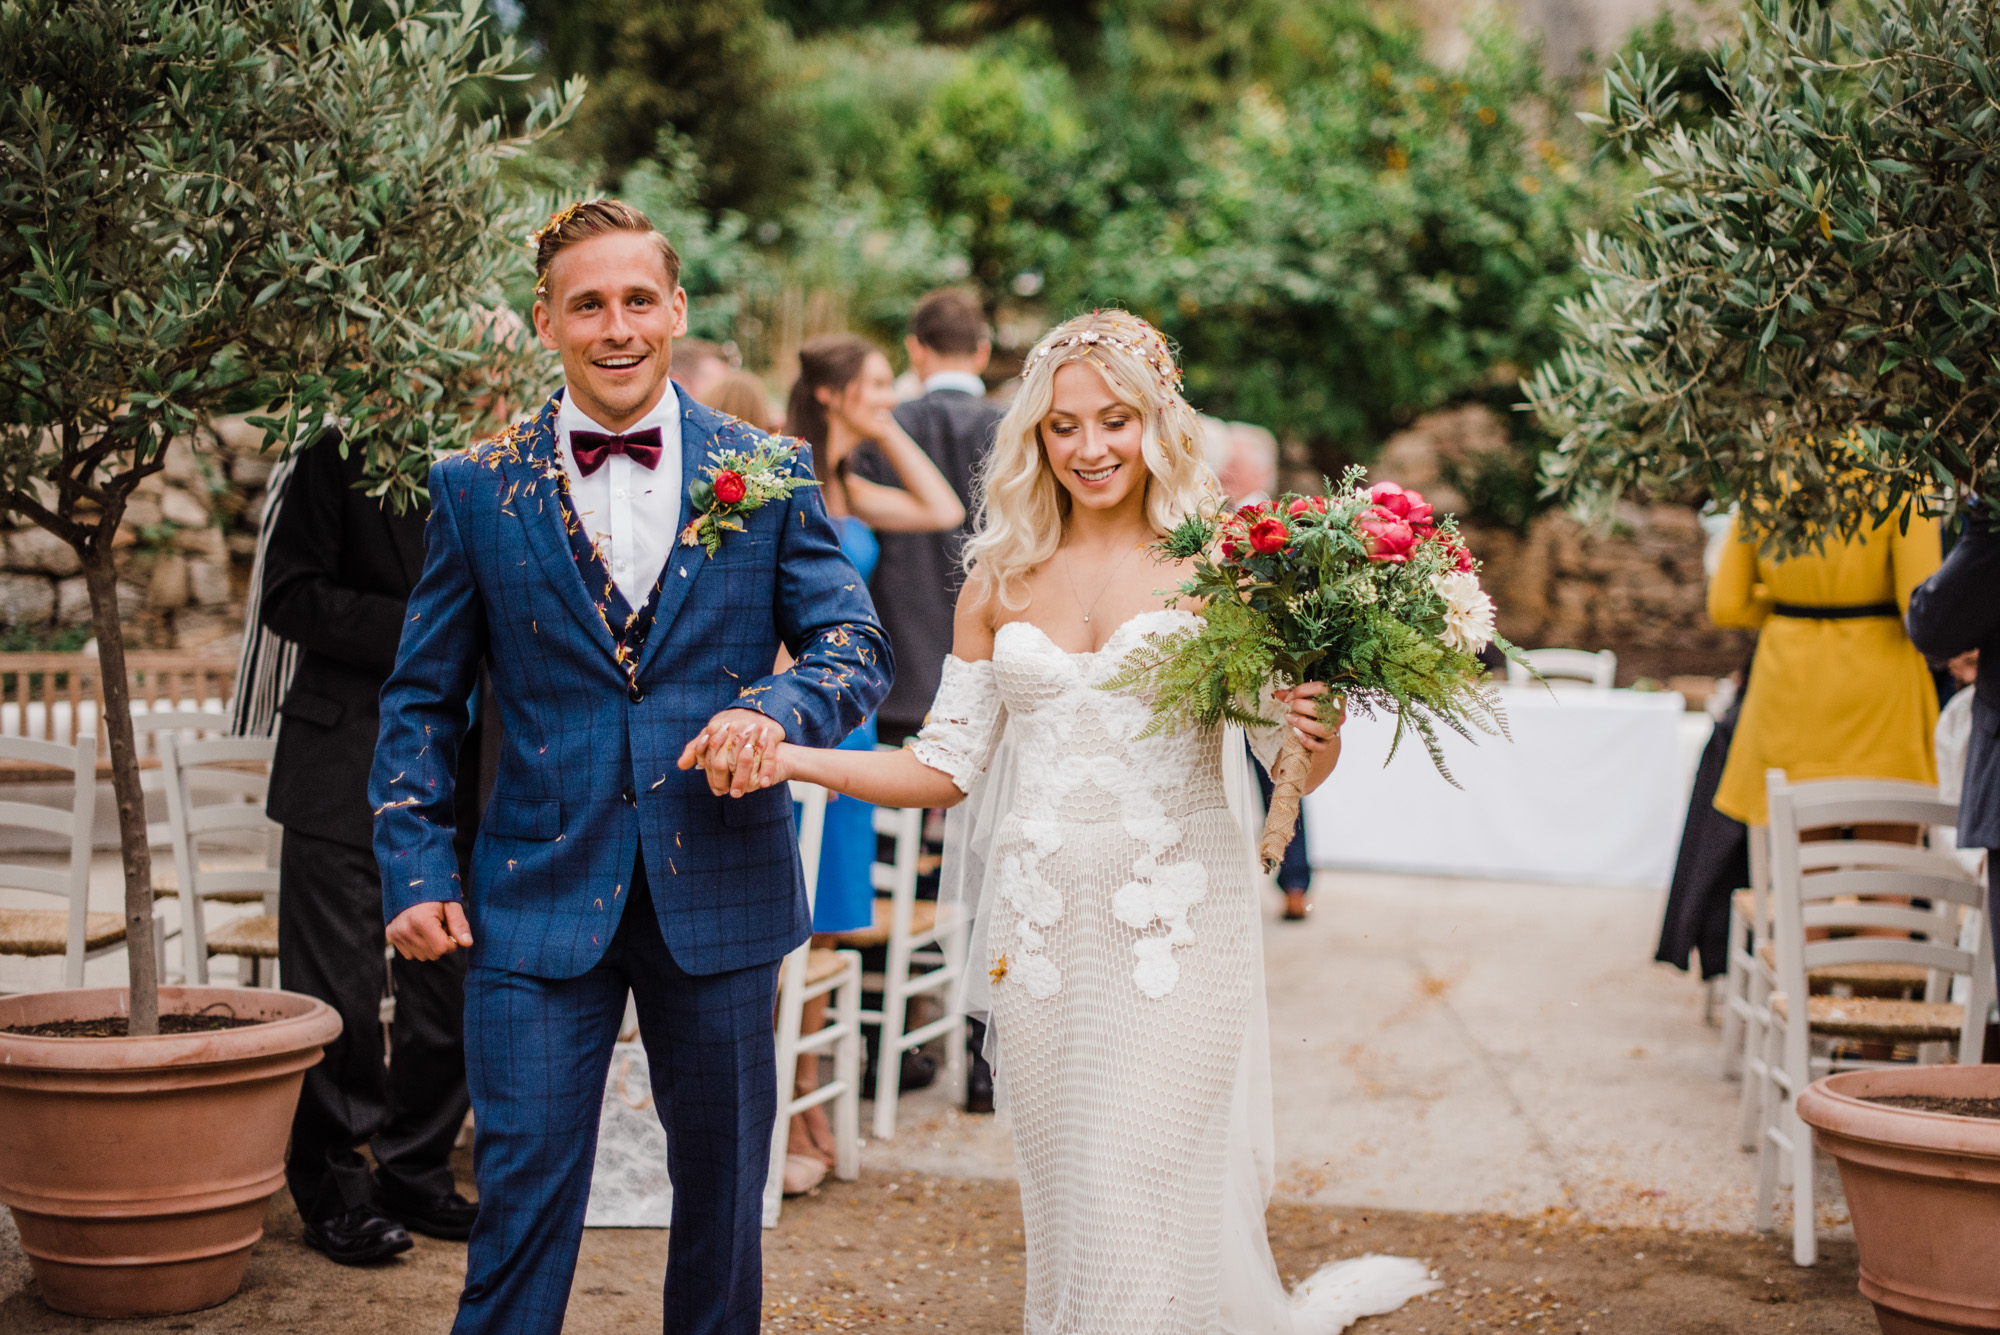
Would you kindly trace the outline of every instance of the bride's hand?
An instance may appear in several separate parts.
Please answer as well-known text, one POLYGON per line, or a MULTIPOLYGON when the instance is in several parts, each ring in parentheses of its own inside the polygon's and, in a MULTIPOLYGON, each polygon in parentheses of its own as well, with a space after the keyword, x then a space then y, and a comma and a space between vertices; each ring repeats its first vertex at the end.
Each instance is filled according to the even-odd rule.
POLYGON ((1297 733, 1308 752, 1316 752, 1338 741, 1340 722, 1329 726, 1321 721, 1318 709, 1318 699, 1328 693, 1329 687, 1324 682, 1306 682, 1294 688, 1273 690, 1274 698, 1289 705, 1285 720, 1297 733))

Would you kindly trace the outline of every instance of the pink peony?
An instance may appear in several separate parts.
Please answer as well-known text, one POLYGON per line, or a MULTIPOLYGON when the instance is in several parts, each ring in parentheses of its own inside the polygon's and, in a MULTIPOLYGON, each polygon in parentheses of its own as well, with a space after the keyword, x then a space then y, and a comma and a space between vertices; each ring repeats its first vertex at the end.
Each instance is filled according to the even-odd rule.
POLYGON ((1413 527, 1382 507, 1375 507, 1357 516, 1357 525, 1365 536, 1370 559, 1398 563, 1406 562, 1416 549, 1418 536, 1413 527))
POLYGON ((1315 496, 1311 497, 1300 497, 1293 500, 1288 507, 1288 513, 1295 518, 1302 516, 1309 512, 1322 514, 1326 512, 1327 504, 1325 497, 1315 496))
POLYGON ((1273 515, 1256 520, 1249 533, 1249 541, 1252 548, 1260 553, 1268 555, 1282 551, 1289 542, 1289 533, 1283 521, 1273 515))
POLYGON ((1394 482, 1380 482, 1371 488, 1368 494, 1370 501, 1395 518, 1415 528, 1429 528, 1432 523, 1433 509, 1418 492, 1406 490, 1394 482))

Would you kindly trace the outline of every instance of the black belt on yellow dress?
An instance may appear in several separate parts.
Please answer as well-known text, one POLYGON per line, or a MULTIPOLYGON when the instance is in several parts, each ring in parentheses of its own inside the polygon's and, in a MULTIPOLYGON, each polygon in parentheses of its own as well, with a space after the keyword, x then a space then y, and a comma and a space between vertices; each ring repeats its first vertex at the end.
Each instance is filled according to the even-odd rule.
POLYGON ((1833 620, 1885 617, 1901 619, 1901 612, 1897 604, 1887 601, 1867 604, 1842 606, 1793 604, 1781 602, 1774 604, 1773 615, 1798 619, 1833 620))

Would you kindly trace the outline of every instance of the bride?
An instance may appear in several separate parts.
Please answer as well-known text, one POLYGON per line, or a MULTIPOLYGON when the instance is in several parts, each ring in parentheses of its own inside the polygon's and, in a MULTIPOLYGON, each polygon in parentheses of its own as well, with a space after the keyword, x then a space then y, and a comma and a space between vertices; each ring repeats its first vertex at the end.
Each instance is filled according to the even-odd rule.
MULTIPOLYGON (((1262 1220, 1271 1180, 1269 1048, 1264 1026, 1260 918, 1243 818, 1229 804, 1241 749, 1217 730, 1138 737, 1152 717, 1144 699, 1099 688, 1144 635, 1192 624, 1192 614, 1163 604, 1184 573, 1150 546, 1185 515, 1219 501, 1200 448, 1201 430, 1164 339, 1139 317, 1108 309, 1068 321, 1035 346, 987 462, 952 648, 927 725, 905 751, 876 753, 798 748, 743 755, 730 735, 696 737, 683 764, 704 763, 719 794, 797 778, 885 806, 953 808, 945 869, 973 918, 967 1009, 988 1014, 996 1067, 1009 1100, 1025 1218, 1028 1335, 1324 1335, 1435 1287, 1419 1261, 1372 1256, 1327 1267, 1285 1295, 1262 1220)), ((1289 725, 1312 753, 1311 789, 1335 768, 1340 738, 1314 714, 1321 683, 1268 691, 1266 716, 1283 706, 1283 721, 1250 737, 1268 767, 1289 725)))

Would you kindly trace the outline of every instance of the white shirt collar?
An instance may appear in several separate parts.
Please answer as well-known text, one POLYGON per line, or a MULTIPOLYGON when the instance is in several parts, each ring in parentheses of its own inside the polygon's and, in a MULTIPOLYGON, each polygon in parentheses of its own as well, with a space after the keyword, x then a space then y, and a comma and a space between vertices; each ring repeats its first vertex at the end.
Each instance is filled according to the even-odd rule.
POLYGON ((944 390, 961 392, 977 397, 984 397, 986 393, 985 383, 978 375, 966 371, 947 370, 935 373, 924 380, 924 390, 926 394, 944 390))
POLYGON ((654 427, 660 428, 663 447, 677 461, 680 456, 680 427, 682 407, 679 397, 679 387, 669 379, 665 392, 653 409, 622 433, 614 433, 591 418, 575 405, 573 397, 566 387, 561 400, 555 425, 558 442, 563 448, 567 464, 567 443, 572 432, 579 430, 630 435, 654 427))

